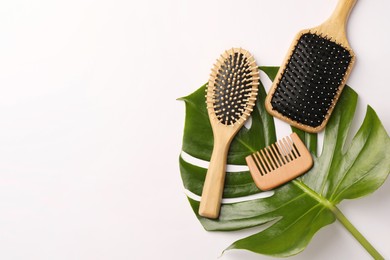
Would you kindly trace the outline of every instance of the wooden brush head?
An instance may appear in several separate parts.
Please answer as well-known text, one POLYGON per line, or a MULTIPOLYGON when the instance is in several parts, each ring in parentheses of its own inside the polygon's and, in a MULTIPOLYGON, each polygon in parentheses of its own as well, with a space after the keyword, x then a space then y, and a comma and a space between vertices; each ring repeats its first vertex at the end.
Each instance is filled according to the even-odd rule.
POLYGON ((296 37, 292 44, 267 96, 265 105, 268 112, 272 115, 287 122, 292 125, 307 132, 316 133, 322 130, 326 125, 336 104, 349 76, 355 60, 355 56, 347 41, 345 28, 348 16, 356 0, 340 0, 334 12, 329 19, 319 26, 311 29, 301 31, 296 37))
POLYGON ((331 114, 344 86, 354 62, 354 55, 351 49, 340 44, 325 36, 309 30, 300 33, 290 52, 287 62, 281 68, 269 93, 266 100, 266 108, 269 113, 283 120, 296 127, 308 132, 319 132, 324 128, 331 114))
POLYGON ((206 91, 206 101, 209 115, 212 122, 226 126, 230 126, 237 129, 249 116, 255 104, 259 82, 259 75, 258 68, 253 57, 249 52, 240 48, 233 48, 224 52, 217 61, 212 70, 206 91))
POLYGON ((214 144, 209 166, 202 192, 202 196, 199 208, 199 215, 208 218, 218 218, 220 210, 226 172, 226 162, 230 144, 235 135, 243 125, 243 123, 249 116, 252 110, 256 100, 259 81, 259 74, 257 66, 253 57, 247 51, 240 49, 234 48, 224 52, 214 65, 206 91, 206 103, 214 137, 214 144))

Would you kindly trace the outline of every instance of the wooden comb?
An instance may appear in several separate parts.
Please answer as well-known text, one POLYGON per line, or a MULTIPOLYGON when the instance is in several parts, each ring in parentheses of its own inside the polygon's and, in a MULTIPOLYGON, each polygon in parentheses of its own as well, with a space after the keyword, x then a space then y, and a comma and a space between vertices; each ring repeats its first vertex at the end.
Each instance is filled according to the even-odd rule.
POLYGON ((246 157, 246 161, 253 179, 258 188, 264 191, 275 188, 301 175, 309 170, 313 164, 313 160, 310 153, 303 142, 300 139, 296 133, 292 133, 292 134, 265 148, 253 154, 246 157))
POLYGON ((227 155, 231 141, 235 135, 243 125, 245 121, 250 115, 256 100, 259 82, 259 75, 258 68, 253 57, 249 52, 240 48, 235 48, 225 51, 217 61, 212 70, 206 91, 206 103, 214 138, 214 145, 203 189, 199 210, 199 215, 210 218, 218 218, 219 214, 224 185, 227 155))
POLYGON ((355 56, 350 46, 346 37, 346 26, 349 15, 356 1, 357 0, 339 0, 338 4, 335 10, 328 20, 321 25, 317 27, 299 32, 292 44, 285 59, 276 76, 272 86, 266 98, 266 109, 272 115, 287 122, 292 125, 307 132, 315 133, 320 131, 325 127, 339 97, 350 74, 353 65, 355 61, 355 56))

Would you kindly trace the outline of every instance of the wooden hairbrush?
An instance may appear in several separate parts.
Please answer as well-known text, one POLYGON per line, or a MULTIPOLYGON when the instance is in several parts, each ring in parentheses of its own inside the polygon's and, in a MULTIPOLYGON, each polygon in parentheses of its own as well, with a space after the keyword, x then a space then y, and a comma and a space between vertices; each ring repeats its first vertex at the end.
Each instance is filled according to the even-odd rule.
POLYGON ((313 160, 311 154, 295 132, 279 141, 253 154, 246 157, 247 164, 256 185, 260 189, 264 191, 275 188, 307 172, 313 166, 313 160))
POLYGON ((206 91, 206 101, 208 113, 214 137, 214 145, 203 189, 199 210, 199 215, 210 218, 218 218, 224 186, 227 155, 231 141, 235 135, 243 125, 244 121, 249 117, 256 100, 259 82, 259 72, 255 61, 248 51, 239 48, 234 48, 223 53, 217 61, 212 70, 206 91))
POLYGON ((267 111, 272 115, 285 121, 294 126, 307 132, 315 133, 321 131, 327 123, 349 76, 355 60, 355 56, 350 46, 346 37, 346 26, 349 15, 356 1, 357 0, 339 0, 338 4, 335 10, 328 20, 321 25, 317 27, 299 32, 292 44, 285 59, 276 76, 272 86, 267 96, 265 104, 267 111))

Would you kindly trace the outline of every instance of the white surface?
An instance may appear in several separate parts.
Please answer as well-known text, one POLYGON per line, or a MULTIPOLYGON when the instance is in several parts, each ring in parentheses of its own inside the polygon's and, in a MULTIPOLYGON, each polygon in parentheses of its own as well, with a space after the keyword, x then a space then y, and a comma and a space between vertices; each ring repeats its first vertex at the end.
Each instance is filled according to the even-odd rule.
MULTIPOLYGON (((213 62, 227 48, 240 46, 251 51, 260 65, 279 65, 283 58, 295 33, 303 28, 312 27, 322 22, 336 6, 336 0, 297 0, 189 1, 180 0, 148 1, 36 0, 0 1, 0 259, 216 259, 224 248, 237 239, 253 233, 256 229, 230 233, 209 233, 204 231, 192 212, 184 194, 178 164, 184 120, 184 105, 174 99, 190 93, 206 82, 213 62)), ((359 114, 361 119, 367 103, 372 105, 390 131, 389 102, 390 90, 388 80, 390 53, 389 16, 390 2, 386 0, 365 1, 360 0, 355 8, 349 23, 349 38, 358 60, 349 82, 360 95, 359 114)), ((390 231, 390 180, 374 194, 359 200, 343 202, 339 207, 351 221, 386 258, 390 258, 388 235, 390 231)), ((318 232, 306 250, 292 259, 371 259, 364 250, 338 222, 318 232)), ((242 251, 230 251, 219 259, 227 260, 270 258, 242 251)))

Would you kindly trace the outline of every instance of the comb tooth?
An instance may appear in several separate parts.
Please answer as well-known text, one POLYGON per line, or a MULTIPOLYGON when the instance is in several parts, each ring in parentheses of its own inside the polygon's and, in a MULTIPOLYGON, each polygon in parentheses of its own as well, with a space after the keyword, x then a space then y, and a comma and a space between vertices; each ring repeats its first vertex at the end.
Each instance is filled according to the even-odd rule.
POLYGON ((269 173, 270 171, 269 167, 268 166, 266 161, 265 160, 264 156, 260 153, 262 151, 258 152, 257 151, 257 155, 260 159, 261 163, 262 163, 265 174, 269 173))
POLYGON ((284 139, 283 137, 283 142, 284 142, 288 150, 289 155, 292 160, 294 160, 296 158, 295 154, 293 150, 293 148, 290 144, 289 139, 290 138, 286 137, 284 139))
POLYGON ((299 147, 299 143, 305 147, 306 147, 299 138, 296 134, 295 135, 297 139, 295 141, 294 137, 293 139, 294 135, 294 134, 290 135, 291 141, 292 139, 293 146, 295 150, 297 155, 299 156, 297 157, 301 157, 301 153, 298 148, 299 147))
POLYGON ((291 154, 292 150, 289 145, 287 141, 286 142, 286 138, 284 138, 282 139, 284 143, 287 150, 287 153, 290 158, 291 161, 295 159, 292 154, 292 152, 291 154))
POLYGON ((260 162, 256 153, 251 156, 254 158, 254 159, 256 163, 258 170, 259 168, 260 173, 262 176, 266 174, 266 173, 263 168, 263 167, 260 162))
POLYGON ((276 144, 272 144, 271 146, 273 151, 276 156, 276 157, 278 160, 279 166, 281 166, 285 164, 285 163, 282 157, 281 157, 277 147, 277 142, 276 144))
POLYGON ((291 150, 295 158, 298 158, 299 157, 299 153, 298 153, 294 144, 292 140, 291 141, 291 137, 290 138, 289 136, 285 138, 288 140, 289 145, 291 148, 291 150))
POLYGON ((294 140, 289 136, 288 135, 287 139, 289 142, 289 144, 295 157, 296 158, 300 157, 299 151, 297 149, 294 143, 294 140))
POLYGON ((259 153, 261 152, 256 152, 256 154, 260 161, 264 171, 264 174, 266 174, 270 171, 269 170, 266 165, 266 164, 263 159, 261 154, 259 153))
POLYGON ((274 171, 277 167, 274 161, 275 161, 274 157, 273 157, 271 152, 270 154, 269 148, 270 147, 267 147, 264 149, 267 156, 267 158, 271 163, 273 169, 274 171))
POLYGON ((271 166, 271 165, 268 160, 267 156, 264 152, 264 150, 262 150, 260 151, 262 156, 263 156, 263 158, 266 163, 267 169, 268 167, 268 169, 270 173, 273 169, 271 166))
POLYGON ((270 153, 273 160, 274 160, 276 167, 277 168, 281 167, 281 164, 280 159, 275 152, 274 148, 272 146, 272 145, 268 147, 270 153))
POLYGON ((283 150, 283 149, 280 145, 280 143, 276 143, 276 145, 278 149, 279 154, 282 160, 283 164, 287 164, 288 162, 288 161, 285 157, 283 153, 284 153, 283 150))
POLYGON ((282 141, 280 139, 278 142, 278 146, 280 149, 281 154, 284 159, 287 162, 285 163, 289 163, 290 162, 287 151, 282 141))
POLYGON ((290 163, 292 160, 292 158, 290 154, 290 150, 287 143, 286 142, 284 138, 283 137, 280 141, 280 142, 283 146, 284 151, 285 155, 285 159, 286 157, 290 163))

